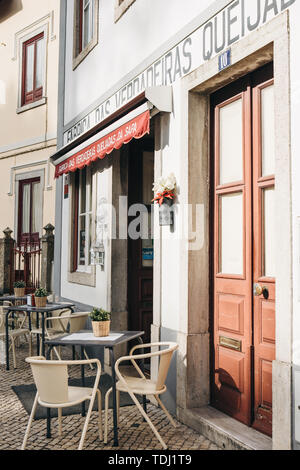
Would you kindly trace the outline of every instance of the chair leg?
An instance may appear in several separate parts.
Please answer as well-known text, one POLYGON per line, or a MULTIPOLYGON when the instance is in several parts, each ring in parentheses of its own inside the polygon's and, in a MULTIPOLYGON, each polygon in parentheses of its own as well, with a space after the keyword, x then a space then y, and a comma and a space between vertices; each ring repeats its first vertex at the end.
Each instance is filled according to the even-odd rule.
POLYGON ((21 450, 25 450, 29 434, 33 419, 34 419, 35 414, 38 401, 38 394, 37 392, 35 398, 34 402, 30 416, 27 426, 21 449, 21 450))
MULTIPOLYGON (((89 358, 85 349, 84 350, 84 355, 86 360, 89 360, 89 358)), ((94 370, 94 366, 91 364, 89 364, 91 370, 94 370)))
POLYGON ((155 395, 155 397, 159 405, 162 409, 168 418, 171 424, 172 424, 176 429, 177 425, 165 407, 160 399, 158 395, 155 395))
POLYGON ((62 434, 62 408, 58 408, 58 425, 59 435, 61 438, 62 434))
POLYGON ((130 396, 136 405, 138 409, 144 418, 148 423, 153 432, 161 444, 164 450, 168 449, 167 448, 167 446, 161 437, 157 430, 148 416, 145 412, 143 408, 140 404, 136 397, 132 392, 128 390, 128 392, 130 396))
POLYGON ((62 351, 58 351, 56 347, 53 348, 53 349, 58 359, 58 360, 62 360, 61 357, 60 352, 62 351))
POLYGON ((103 435, 102 418, 102 401, 101 392, 98 388, 97 390, 98 404, 98 420, 99 436, 100 440, 103 440, 103 435))
POLYGON ((117 409, 117 424, 119 428, 119 424, 120 410, 120 392, 118 389, 116 392, 117 409))
POLYGON ((83 429, 80 441, 78 448, 78 450, 82 450, 86 434, 90 418, 94 403, 95 399, 95 396, 92 396, 90 400, 90 403, 87 414, 83 429))
POLYGON ((15 370, 17 368, 16 363, 16 355, 15 346, 15 342, 13 337, 11 337, 12 352, 13 356, 13 365, 15 370))
POLYGON ((109 397, 112 391, 112 388, 111 388, 106 392, 105 399, 105 418, 104 435, 104 443, 107 443, 108 431, 108 413, 109 397))

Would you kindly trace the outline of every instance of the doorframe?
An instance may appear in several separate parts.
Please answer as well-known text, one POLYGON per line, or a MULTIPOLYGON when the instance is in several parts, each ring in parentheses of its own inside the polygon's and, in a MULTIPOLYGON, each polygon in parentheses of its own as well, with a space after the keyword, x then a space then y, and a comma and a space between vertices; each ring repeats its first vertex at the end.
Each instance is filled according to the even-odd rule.
POLYGON ((193 413, 188 410, 210 404, 210 358, 209 293, 210 289, 209 276, 210 241, 209 226, 209 157, 210 153, 209 132, 209 94, 272 61, 274 63, 276 138, 275 146, 276 150, 276 225, 281 227, 280 233, 276 234, 276 242, 278 257, 275 264, 281 268, 277 271, 276 283, 276 359, 273 363, 273 449, 291 449, 291 391, 292 335, 292 248, 291 175, 290 120, 289 12, 286 11, 261 28, 232 46, 232 66, 218 74, 218 56, 208 61, 182 80, 181 95, 182 142, 181 149, 188 163, 187 174, 188 182, 187 196, 189 204, 204 204, 204 244, 202 249, 188 252, 187 261, 188 282, 186 298, 187 320, 187 331, 183 331, 179 352, 186 360, 183 367, 178 367, 177 376, 181 383, 177 389, 179 418, 188 424, 193 422, 193 413), (196 362, 194 356, 201 354, 201 361, 196 362), (281 406, 282 401, 286 403, 286 408, 281 406), (183 375, 186 379, 182 385, 183 375))

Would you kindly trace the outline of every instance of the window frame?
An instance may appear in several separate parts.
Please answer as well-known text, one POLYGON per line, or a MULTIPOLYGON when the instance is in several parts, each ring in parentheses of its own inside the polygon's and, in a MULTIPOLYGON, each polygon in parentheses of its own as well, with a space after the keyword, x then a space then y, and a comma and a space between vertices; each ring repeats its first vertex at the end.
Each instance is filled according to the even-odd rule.
POLYGON ((40 176, 37 176, 32 178, 26 178, 19 180, 18 205, 18 243, 21 244, 34 242, 35 244, 40 238, 40 233, 41 229, 37 232, 31 232, 32 226, 32 212, 33 206, 32 202, 33 192, 33 184, 39 182, 39 192, 41 189, 41 184, 42 184, 40 176), (23 193, 24 195, 23 189, 26 184, 30 184, 30 197, 29 220, 29 224, 30 232, 22 232, 23 224, 23 193))
POLYGON ((84 59, 93 49, 98 43, 98 34, 99 12, 99 0, 79 0, 74 0, 74 15, 73 38, 73 71, 84 59), (90 26, 92 29, 92 33, 90 41, 84 46, 84 9, 86 1, 89 3, 92 13, 91 12, 90 26))
POLYGON ((47 55, 48 33, 48 23, 42 26, 19 38, 18 43, 18 53, 19 67, 18 90, 18 97, 16 113, 18 114, 39 106, 46 104, 47 86, 47 69, 46 65, 47 61, 47 55), (23 91, 23 53, 24 49, 23 45, 32 39, 40 35, 40 34, 44 34, 44 51, 42 61, 43 72, 42 83, 43 92, 41 98, 37 100, 27 104, 23 104, 23 99, 22 95, 23 91))
POLYGON ((72 272, 91 272, 90 254, 90 250, 92 243, 90 232, 92 229, 92 210, 93 206, 92 201, 92 173, 90 167, 84 167, 83 169, 75 172, 74 185, 73 217, 74 222, 73 227, 73 236, 72 238, 73 242, 72 251, 73 255, 72 264, 72 272), (88 242, 85 248, 85 252, 84 257, 85 263, 81 265, 80 250, 80 238, 79 234, 80 226, 80 217, 85 218, 85 238, 88 242), (82 195, 83 185, 83 177, 85 171, 85 211, 81 212, 82 195))
POLYGON ((131 6, 135 1, 136 0, 115 0, 115 11, 114 18, 115 24, 123 15, 131 6))
MULTIPOLYGON (((37 35, 31 38, 23 43, 22 60, 22 103, 21 101, 22 106, 28 105, 40 100, 43 96, 43 78, 42 81, 42 86, 36 88, 37 70, 37 44, 39 41, 43 41, 43 55, 45 54, 44 43, 44 32, 42 32, 37 35), (27 62, 28 47, 34 44, 33 69, 33 89, 27 92, 26 89, 27 62), (27 99, 28 95, 32 95, 32 99, 27 99)), ((42 62, 43 62, 43 57, 41 58, 42 62)))

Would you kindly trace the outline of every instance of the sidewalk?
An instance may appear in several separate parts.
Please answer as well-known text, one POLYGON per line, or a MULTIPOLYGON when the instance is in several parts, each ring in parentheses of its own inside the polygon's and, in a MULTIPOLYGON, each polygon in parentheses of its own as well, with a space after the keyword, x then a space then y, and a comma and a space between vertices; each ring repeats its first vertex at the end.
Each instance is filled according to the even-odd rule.
MULTIPOLYGON (((28 346, 23 344, 17 350, 17 370, 5 371, 5 365, 0 365, 0 450, 15 450, 20 448, 23 438, 28 419, 28 415, 16 395, 11 388, 13 385, 32 384, 33 380, 29 365, 24 362, 24 358, 28 355, 28 346)), ((98 438, 97 427, 97 413, 93 411, 84 446, 84 450, 161 450, 161 447, 147 424, 143 422, 142 418, 135 406, 124 406, 120 411, 119 448, 112 447, 112 410, 109 411, 109 428, 108 445, 104 445, 98 438)), ((45 434, 46 428, 45 419, 36 420, 33 424, 27 447, 30 450, 76 450, 80 439, 84 419, 79 415, 63 416, 63 435, 59 438, 57 430, 57 418, 52 418, 52 439, 47 439, 45 434)), ((149 403, 148 408, 149 416, 163 437, 168 446, 169 450, 218 450, 218 447, 205 438, 186 426, 179 423, 176 429, 172 427, 167 419, 160 409, 149 403)), ((64 350, 64 358, 67 358, 66 350, 64 350)), ((72 370, 72 377, 77 375, 72 370)))

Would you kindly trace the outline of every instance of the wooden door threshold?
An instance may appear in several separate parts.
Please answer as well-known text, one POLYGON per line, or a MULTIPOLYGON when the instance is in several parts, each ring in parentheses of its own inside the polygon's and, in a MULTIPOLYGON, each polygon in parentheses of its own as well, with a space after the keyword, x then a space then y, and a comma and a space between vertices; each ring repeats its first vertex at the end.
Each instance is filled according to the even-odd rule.
POLYGON ((216 444, 222 449, 227 450, 272 450, 272 439, 256 430, 245 425, 232 418, 218 410, 210 406, 205 406, 200 408, 184 409, 178 408, 178 416, 180 421, 194 429, 216 444))

